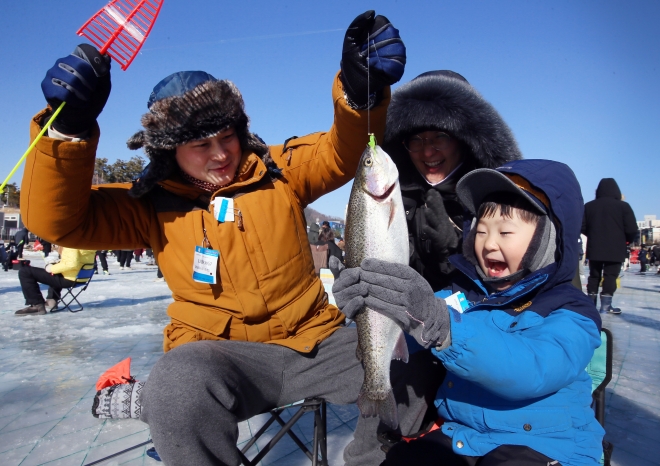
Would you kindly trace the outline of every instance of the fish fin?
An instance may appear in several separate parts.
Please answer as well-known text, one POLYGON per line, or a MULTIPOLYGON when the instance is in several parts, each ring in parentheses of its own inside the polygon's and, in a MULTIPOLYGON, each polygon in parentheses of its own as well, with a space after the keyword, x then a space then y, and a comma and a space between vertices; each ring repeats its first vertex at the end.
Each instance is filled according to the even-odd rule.
POLYGON ((356 347, 356 358, 359 360, 357 361, 362 361, 363 359, 362 351, 359 342, 356 347))
POLYGON ((409 354, 405 337, 403 332, 401 332, 393 350, 392 359, 402 360, 403 362, 407 363, 409 359, 409 354))
POLYGON ((379 417, 380 421, 389 426, 390 428, 395 429, 398 427, 398 418, 396 401, 392 389, 390 389, 387 397, 383 400, 375 400, 368 397, 362 390, 359 394, 357 404, 361 414, 364 417, 379 417))
POLYGON ((388 221, 388 229, 392 224, 395 218, 396 208, 396 206, 394 202, 390 202, 390 213, 388 221))

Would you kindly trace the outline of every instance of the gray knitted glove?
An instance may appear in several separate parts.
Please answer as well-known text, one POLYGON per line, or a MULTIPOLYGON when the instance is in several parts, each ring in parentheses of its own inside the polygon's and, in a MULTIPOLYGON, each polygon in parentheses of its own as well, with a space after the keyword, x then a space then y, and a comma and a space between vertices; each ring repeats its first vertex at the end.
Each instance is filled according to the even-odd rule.
POLYGON ((141 407, 140 396, 145 382, 132 382, 134 383, 116 384, 98 391, 95 395, 92 410, 92 416, 103 419, 121 419, 130 418, 139 419, 141 412, 141 407))
POLYGON ((432 289, 426 280, 408 265, 391 263, 375 259, 367 258, 362 261, 361 267, 344 270, 333 286, 333 294, 338 306, 350 319, 365 305, 395 321, 404 331, 412 336, 425 348, 433 346, 445 346, 449 339, 450 325, 449 315, 445 301, 435 297, 432 289))
POLYGON ((354 319, 357 313, 361 310, 364 305, 364 298, 367 294, 368 287, 365 283, 360 282, 360 268, 347 268, 341 271, 339 277, 334 280, 332 291, 337 307, 345 314, 348 319, 354 319))
POLYGON ((328 260, 328 267, 331 271, 333 275, 334 279, 337 279, 342 271, 346 268, 336 256, 331 255, 328 260))

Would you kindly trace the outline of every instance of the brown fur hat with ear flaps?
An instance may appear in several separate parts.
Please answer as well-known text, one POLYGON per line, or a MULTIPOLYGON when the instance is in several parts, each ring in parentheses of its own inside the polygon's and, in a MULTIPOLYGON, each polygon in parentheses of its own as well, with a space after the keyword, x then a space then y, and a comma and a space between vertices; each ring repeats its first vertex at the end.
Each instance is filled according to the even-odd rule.
POLYGON ((135 197, 139 197, 151 190, 157 183, 170 177, 177 169, 175 155, 177 146, 192 141, 210 137, 229 127, 233 127, 239 139, 242 151, 252 151, 263 160, 267 167, 275 167, 267 145, 256 135, 249 131, 249 119, 245 112, 242 96, 234 84, 226 80, 217 80, 210 75, 200 72, 180 72, 167 77, 155 87, 149 101, 149 112, 143 115, 141 122, 144 128, 131 137, 127 142, 128 148, 132 150, 143 148, 150 162, 146 169, 130 190, 129 194, 135 197))

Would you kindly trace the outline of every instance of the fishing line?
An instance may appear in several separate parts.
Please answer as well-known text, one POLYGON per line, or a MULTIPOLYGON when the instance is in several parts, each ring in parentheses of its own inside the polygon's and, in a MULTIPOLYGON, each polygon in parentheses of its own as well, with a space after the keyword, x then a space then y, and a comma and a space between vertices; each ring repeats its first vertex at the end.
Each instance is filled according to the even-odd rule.
POLYGON ((370 126, 370 113, 371 109, 370 90, 370 46, 371 38, 369 34, 367 44, 367 94, 367 114, 368 126, 367 128, 369 140, 368 144, 373 150, 376 146, 377 142, 374 135, 371 131, 370 126))
POLYGON ((370 39, 368 36, 367 51, 367 70, 368 74, 367 89, 367 100, 368 130, 368 136, 371 135, 370 126, 370 107, 369 103, 370 91, 370 62, 369 64, 370 58, 370 39))

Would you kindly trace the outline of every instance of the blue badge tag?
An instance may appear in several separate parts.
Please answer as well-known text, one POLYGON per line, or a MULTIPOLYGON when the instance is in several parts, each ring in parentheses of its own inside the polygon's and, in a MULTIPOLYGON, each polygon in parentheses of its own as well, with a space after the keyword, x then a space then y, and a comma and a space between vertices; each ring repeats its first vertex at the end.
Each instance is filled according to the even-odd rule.
POLYGON ((217 265, 219 258, 219 251, 206 248, 200 246, 196 246, 195 249, 193 269, 193 280, 197 282, 211 284, 217 284, 217 265))
POLYGON ((234 222, 234 203, 232 198, 215 197, 212 201, 214 205, 214 215, 217 220, 222 223, 227 222, 234 222))

